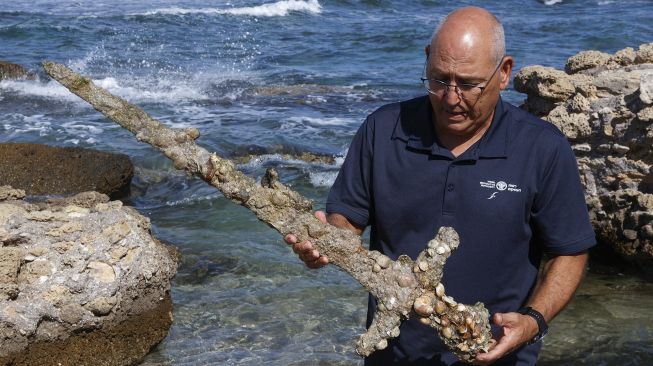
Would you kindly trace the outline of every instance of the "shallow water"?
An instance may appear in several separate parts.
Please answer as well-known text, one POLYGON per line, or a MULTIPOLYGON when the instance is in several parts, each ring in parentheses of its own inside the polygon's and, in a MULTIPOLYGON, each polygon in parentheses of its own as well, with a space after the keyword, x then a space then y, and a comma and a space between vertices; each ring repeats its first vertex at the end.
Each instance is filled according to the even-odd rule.
MULTIPOLYGON (((174 0, 116 1, 41 0, 26 2, 0 0, 0 59, 19 63, 39 73, 40 81, 0 81, 0 141, 32 142, 95 148, 129 154, 137 168, 129 203, 151 218, 156 236, 178 247, 184 256, 172 289, 176 317, 167 339, 146 358, 145 365, 249 365, 253 363, 280 365, 342 365, 361 364, 353 352, 354 340, 363 329, 366 295, 355 282, 333 267, 311 272, 302 266, 276 233, 257 221, 248 211, 225 200, 217 191, 174 170, 163 156, 107 120, 62 87, 44 77, 37 64, 45 58, 63 62, 94 79, 98 84, 136 104, 172 127, 198 127, 203 133, 198 143, 227 157, 260 152, 263 157, 240 167, 249 174, 260 177, 268 166, 278 168, 283 181, 313 200, 320 209, 342 159, 331 165, 282 160, 276 153, 305 151, 342 157, 353 134, 366 115, 383 104, 422 94, 419 79, 423 64, 423 49, 437 20, 459 4, 486 6, 498 15, 506 27, 509 54, 514 55, 518 68, 536 63, 561 68, 568 57, 581 50, 594 49, 609 52, 651 41, 653 2, 646 0, 461 1, 413 0, 398 3, 387 0, 294 0, 178 1, 174 0)), ((653 365, 653 288, 637 277, 594 266, 571 306, 552 325, 540 363, 546 365, 653 365)), ((503 97, 517 105, 524 97, 509 88, 503 97)))

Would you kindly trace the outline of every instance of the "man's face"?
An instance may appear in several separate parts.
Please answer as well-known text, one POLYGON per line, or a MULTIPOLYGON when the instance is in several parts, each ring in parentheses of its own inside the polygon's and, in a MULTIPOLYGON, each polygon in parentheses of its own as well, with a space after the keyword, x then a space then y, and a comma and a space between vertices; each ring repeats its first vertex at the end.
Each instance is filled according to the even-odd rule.
POLYGON ((456 92, 456 88, 451 87, 441 95, 429 94, 435 119, 437 132, 461 137, 472 136, 480 129, 489 126, 501 89, 505 87, 502 63, 497 70, 498 64, 493 56, 483 48, 480 52, 471 47, 457 50, 450 48, 440 48, 431 46, 426 68, 426 78, 440 80, 450 85, 475 84, 484 87, 480 95, 473 97, 466 96, 456 92))

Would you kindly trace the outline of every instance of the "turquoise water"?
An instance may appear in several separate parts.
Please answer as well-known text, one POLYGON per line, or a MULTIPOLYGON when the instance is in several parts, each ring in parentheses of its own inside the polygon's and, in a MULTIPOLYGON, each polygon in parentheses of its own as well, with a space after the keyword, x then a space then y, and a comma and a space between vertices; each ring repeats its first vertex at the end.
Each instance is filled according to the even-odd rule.
MULTIPOLYGON (((195 0, 98 1, 42 0, 28 2, 0 1, 0 59, 22 64, 40 74, 39 81, 0 81, 0 141, 38 142, 64 146, 79 146, 126 153, 134 160, 137 171, 129 203, 151 218, 157 237, 178 247, 184 256, 172 289, 176 317, 168 338, 146 359, 145 365, 249 365, 255 363, 277 365, 348 365, 361 363, 353 351, 354 340, 363 329, 366 297, 362 289, 346 275, 331 267, 315 272, 304 268, 276 233, 203 183, 175 171, 162 155, 139 142, 43 75, 38 66, 43 58, 63 62, 94 79, 100 85, 134 103, 172 127, 198 127, 202 132, 200 145, 228 156, 256 153, 263 157, 240 167, 253 176, 261 176, 267 167, 277 167, 284 181, 322 206, 342 159, 331 165, 282 160, 275 152, 313 152, 342 158, 356 129, 367 114, 383 104, 422 94, 419 81, 423 60, 423 49, 438 19, 458 5, 476 5, 488 7, 505 23, 509 53, 515 57, 518 69, 526 65, 541 64, 561 68, 568 57, 583 49, 611 52, 653 41, 653 1, 457 1, 415 0, 401 1, 251 0, 221 1, 195 0)), ((540 361, 545 365, 653 365, 653 289, 650 284, 615 268, 592 265, 588 278, 567 311, 555 320, 540 361)), ((517 105, 525 97, 509 88, 503 97, 517 105)))

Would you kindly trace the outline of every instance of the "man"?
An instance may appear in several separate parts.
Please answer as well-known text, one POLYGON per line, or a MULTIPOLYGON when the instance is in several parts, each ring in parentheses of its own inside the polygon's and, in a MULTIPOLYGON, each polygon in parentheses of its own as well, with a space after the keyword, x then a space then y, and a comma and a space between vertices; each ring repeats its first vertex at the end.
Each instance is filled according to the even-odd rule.
MULTIPOLYGON (((478 355, 474 363, 481 365, 534 365, 549 321, 568 303, 578 286, 585 268, 588 248, 596 244, 590 224, 574 156, 566 139, 554 126, 502 101, 499 92, 508 86, 514 59, 505 55, 503 28, 493 15, 481 8, 469 7, 452 12, 444 19, 427 47, 424 81, 429 96, 384 106, 370 115, 355 136, 343 166, 327 200, 328 217, 317 211, 316 216, 324 222, 360 233, 370 225, 370 249, 378 250, 395 259, 402 253, 415 258, 441 226, 453 226, 458 232, 462 241, 445 266, 443 280, 447 293, 462 303, 484 302, 492 314, 493 330, 497 343, 489 352, 478 355), (538 275, 543 255, 546 259, 538 275)), ((448 352, 433 330, 411 319, 402 323, 400 336, 390 341, 388 348, 374 353, 365 360, 366 365, 450 365, 458 361, 448 352)), ((328 259, 313 249, 310 242, 299 242, 290 234, 286 240, 309 268, 318 268, 328 263, 328 259)), ((371 298, 368 311, 368 325, 375 310, 375 302, 371 298)))

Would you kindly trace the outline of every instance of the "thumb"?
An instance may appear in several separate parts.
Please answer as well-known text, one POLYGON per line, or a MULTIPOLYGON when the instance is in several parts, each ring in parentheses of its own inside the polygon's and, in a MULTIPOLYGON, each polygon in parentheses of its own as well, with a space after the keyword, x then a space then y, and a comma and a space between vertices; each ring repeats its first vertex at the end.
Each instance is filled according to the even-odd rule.
POLYGON ((316 211, 314 214, 314 215, 318 220, 324 224, 327 224, 327 220, 326 215, 323 211, 316 211))
POLYGON ((505 324, 505 319, 502 313, 495 313, 493 319, 494 324, 500 326, 504 326, 505 324))
POLYGON ((495 313, 493 317, 493 322, 494 324, 503 328, 512 328, 516 326, 518 322, 518 315, 515 313, 495 313))

